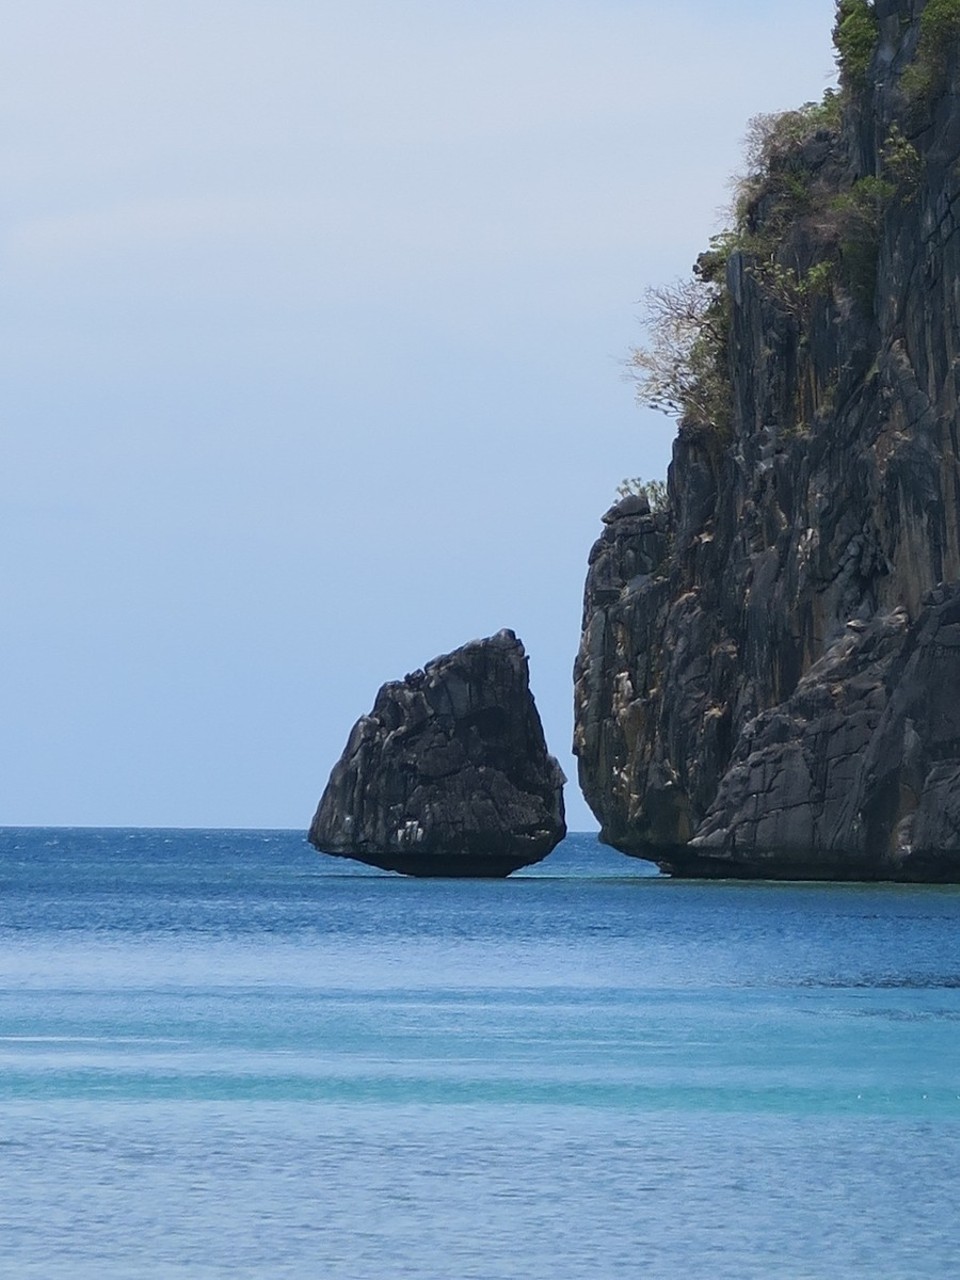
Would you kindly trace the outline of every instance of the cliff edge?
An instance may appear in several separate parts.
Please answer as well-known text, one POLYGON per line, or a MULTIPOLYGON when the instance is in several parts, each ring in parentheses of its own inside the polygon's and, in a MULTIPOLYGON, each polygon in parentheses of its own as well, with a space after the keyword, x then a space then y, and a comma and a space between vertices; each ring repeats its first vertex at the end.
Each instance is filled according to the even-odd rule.
MULTIPOLYGON (((682 875, 960 881, 960 222, 960 0, 840 0, 835 26, 841 89, 817 103, 755 124, 750 171, 741 184, 736 224, 698 260, 696 334, 680 355, 686 382, 674 396, 680 421, 664 503, 654 510, 642 493, 613 506, 590 558, 575 684, 575 742, 581 785, 609 844, 682 875)), ((646 383, 651 401, 672 398, 646 383)))

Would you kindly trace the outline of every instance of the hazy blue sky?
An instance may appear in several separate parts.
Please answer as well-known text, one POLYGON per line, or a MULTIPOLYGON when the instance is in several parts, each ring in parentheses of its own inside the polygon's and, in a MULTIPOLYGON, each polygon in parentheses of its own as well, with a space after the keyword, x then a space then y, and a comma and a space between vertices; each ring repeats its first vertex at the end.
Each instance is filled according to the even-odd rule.
POLYGON ((570 826, 590 828, 570 757, 571 685, 586 556, 621 477, 664 475, 673 431, 667 419, 637 410, 621 371, 645 286, 684 274, 719 222, 747 117, 819 97, 832 79, 832 0, 472 0, 33 0, 6 7, 0 66, 2 129, 2 617, 0 823, 256 826, 306 826, 349 729, 382 683, 465 641, 509 625, 524 639, 549 743, 567 770, 570 826))

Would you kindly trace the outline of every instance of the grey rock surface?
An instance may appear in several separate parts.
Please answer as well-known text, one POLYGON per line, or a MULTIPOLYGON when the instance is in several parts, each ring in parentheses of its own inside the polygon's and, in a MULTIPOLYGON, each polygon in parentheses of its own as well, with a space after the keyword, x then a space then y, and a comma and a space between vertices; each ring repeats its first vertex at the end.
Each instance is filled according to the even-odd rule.
POLYGON ((515 633, 504 629, 492 637, 472 642, 379 690, 372 712, 357 722, 326 787, 309 832, 309 839, 319 850, 410 875, 501 877, 544 858, 565 835, 563 800, 564 776, 557 761, 547 753, 542 727, 529 686, 527 656, 515 633))
POLYGON ((806 191, 817 213, 799 213, 787 226, 775 191, 760 192, 751 211, 755 232, 778 237, 777 261, 799 278, 816 263, 831 263, 830 288, 791 309, 768 286, 748 252, 731 252, 726 268, 731 422, 721 432, 704 423, 681 422, 668 478, 669 506, 652 514, 628 503, 612 507, 590 558, 575 684, 575 742, 581 785, 609 843, 681 875, 960 880, 960 541, 960 50, 943 55, 941 90, 926 102, 906 94, 900 77, 917 53, 922 2, 878 0, 879 42, 863 89, 848 96, 839 129, 823 129, 791 158, 793 189, 806 191), (850 225, 830 214, 879 175, 889 187, 874 231, 852 244, 850 225), (890 161, 891 140, 900 137, 900 168, 890 161))

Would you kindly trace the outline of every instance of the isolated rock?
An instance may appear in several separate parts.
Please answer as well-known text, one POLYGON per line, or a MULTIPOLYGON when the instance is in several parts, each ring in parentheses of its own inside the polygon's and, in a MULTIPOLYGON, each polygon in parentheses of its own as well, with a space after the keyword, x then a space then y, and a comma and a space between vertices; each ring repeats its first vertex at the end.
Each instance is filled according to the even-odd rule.
POLYGON ((528 683, 528 664, 523 646, 512 631, 503 630, 492 637, 470 643, 379 691, 372 712, 355 724, 343 754, 333 770, 309 832, 309 840, 322 852, 353 858, 370 865, 418 876, 501 877, 544 858, 566 834, 562 793, 565 779, 557 761, 547 753, 542 727, 528 683))
POLYGON ((611 508, 590 558, 576 684, 575 744, 582 787, 609 844, 682 875, 960 880, 960 166, 960 43, 954 30, 941 50, 923 42, 925 6, 912 0, 876 0, 877 40, 872 63, 804 128, 783 136, 749 190, 738 235, 698 264, 717 290, 718 377, 726 378, 728 410, 713 421, 687 413, 675 441, 665 510, 628 502, 611 508))

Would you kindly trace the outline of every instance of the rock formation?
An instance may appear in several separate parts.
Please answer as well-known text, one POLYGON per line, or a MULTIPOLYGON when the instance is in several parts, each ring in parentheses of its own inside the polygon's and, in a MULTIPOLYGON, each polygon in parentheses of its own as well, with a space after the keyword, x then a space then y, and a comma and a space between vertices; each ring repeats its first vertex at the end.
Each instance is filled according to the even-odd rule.
POLYGON ((712 371, 712 412, 684 402, 663 509, 652 511, 641 494, 612 507, 590 559, 576 678, 576 745, 582 786, 609 843, 681 875, 960 880, 960 5, 947 0, 841 0, 836 31, 842 89, 819 104, 771 121, 759 163, 742 189, 738 226, 697 263, 700 279, 712 291, 709 318, 723 336, 712 371))
POLYGON ((547 753, 542 727, 528 683, 528 666, 524 648, 513 632, 504 629, 492 637, 470 643, 400 680, 382 686, 371 713, 355 724, 343 755, 333 770, 308 834, 311 842, 322 851, 412 875, 501 877, 544 858, 565 835, 562 788, 565 780, 558 762, 547 753))

